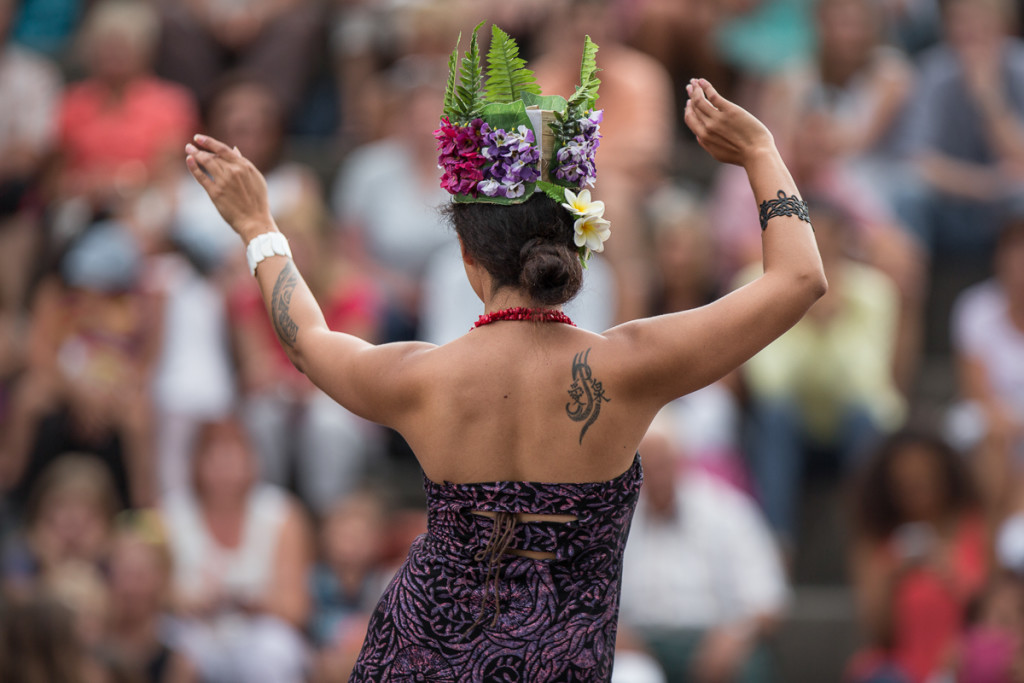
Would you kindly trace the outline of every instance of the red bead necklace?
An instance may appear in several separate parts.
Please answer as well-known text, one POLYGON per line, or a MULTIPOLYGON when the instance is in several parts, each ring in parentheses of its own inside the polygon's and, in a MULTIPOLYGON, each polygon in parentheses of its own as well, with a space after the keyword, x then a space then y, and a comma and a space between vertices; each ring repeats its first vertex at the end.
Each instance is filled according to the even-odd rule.
POLYGON ((521 307, 512 307, 481 315, 474 325, 474 329, 493 322, 505 320, 520 321, 555 322, 576 326, 568 316, 560 311, 549 309, 536 309, 521 307))

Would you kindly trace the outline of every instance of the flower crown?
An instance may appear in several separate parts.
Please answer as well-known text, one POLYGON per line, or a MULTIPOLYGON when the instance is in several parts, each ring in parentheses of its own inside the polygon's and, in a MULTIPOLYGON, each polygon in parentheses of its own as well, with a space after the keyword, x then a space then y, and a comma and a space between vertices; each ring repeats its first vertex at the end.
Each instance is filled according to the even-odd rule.
POLYGON ((587 35, 584 45, 579 84, 571 98, 541 95, 532 70, 527 69, 514 39, 494 24, 485 85, 476 35, 482 23, 474 29, 468 51, 457 66, 461 33, 449 60, 449 72, 440 127, 433 133, 438 142, 441 187, 453 195, 456 203, 486 203, 510 205, 524 202, 540 190, 569 210, 575 218, 574 240, 584 267, 592 252, 601 252, 610 234, 610 222, 604 219, 604 202, 591 201, 590 190, 596 179, 595 154, 600 142, 603 111, 594 109, 600 83, 595 59, 598 47, 587 35))

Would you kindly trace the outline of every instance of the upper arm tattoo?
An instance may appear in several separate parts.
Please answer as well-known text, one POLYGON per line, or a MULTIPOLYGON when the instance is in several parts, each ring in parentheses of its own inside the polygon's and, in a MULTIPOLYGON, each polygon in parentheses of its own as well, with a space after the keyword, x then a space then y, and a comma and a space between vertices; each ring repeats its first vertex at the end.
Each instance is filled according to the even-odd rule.
POLYGON ((275 283, 271 298, 271 317, 276 332, 281 342, 289 347, 293 347, 297 336, 298 326, 290 316, 290 307, 292 295, 298 283, 298 273, 290 259, 281 270, 275 283))
POLYGON ((593 372, 588 363, 590 348, 575 355, 572 367, 572 377, 573 381, 569 390, 570 401, 566 405, 566 411, 569 418, 574 421, 584 423, 579 438, 580 443, 590 427, 599 417, 602 402, 606 402, 611 400, 605 395, 602 383, 594 378, 593 372))

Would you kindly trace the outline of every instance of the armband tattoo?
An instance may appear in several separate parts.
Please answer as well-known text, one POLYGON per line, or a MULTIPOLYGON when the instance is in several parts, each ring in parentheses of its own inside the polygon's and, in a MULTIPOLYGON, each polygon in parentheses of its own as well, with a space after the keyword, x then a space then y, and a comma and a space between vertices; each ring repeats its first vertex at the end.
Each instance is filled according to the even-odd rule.
POLYGON ((766 229, 769 221, 773 218, 785 216, 795 216, 804 222, 811 223, 809 212, 808 203, 800 199, 795 195, 787 197, 784 191, 778 190, 777 199, 766 200, 760 204, 759 216, 762 232, 766 229))

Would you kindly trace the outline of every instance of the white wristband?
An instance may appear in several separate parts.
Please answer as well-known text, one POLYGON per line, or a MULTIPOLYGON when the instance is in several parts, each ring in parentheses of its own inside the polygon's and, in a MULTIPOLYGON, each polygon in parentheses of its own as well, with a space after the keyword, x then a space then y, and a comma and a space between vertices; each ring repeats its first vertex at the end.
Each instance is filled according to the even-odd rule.
POLYGON ((292 254, 287 240, 281 232, 268 232, 256 236, 249 242, 246 248, 246 255, 251 273, 255 275, 257 265, 265 259, 274 255, 280 255, 291 258, 292 254))

